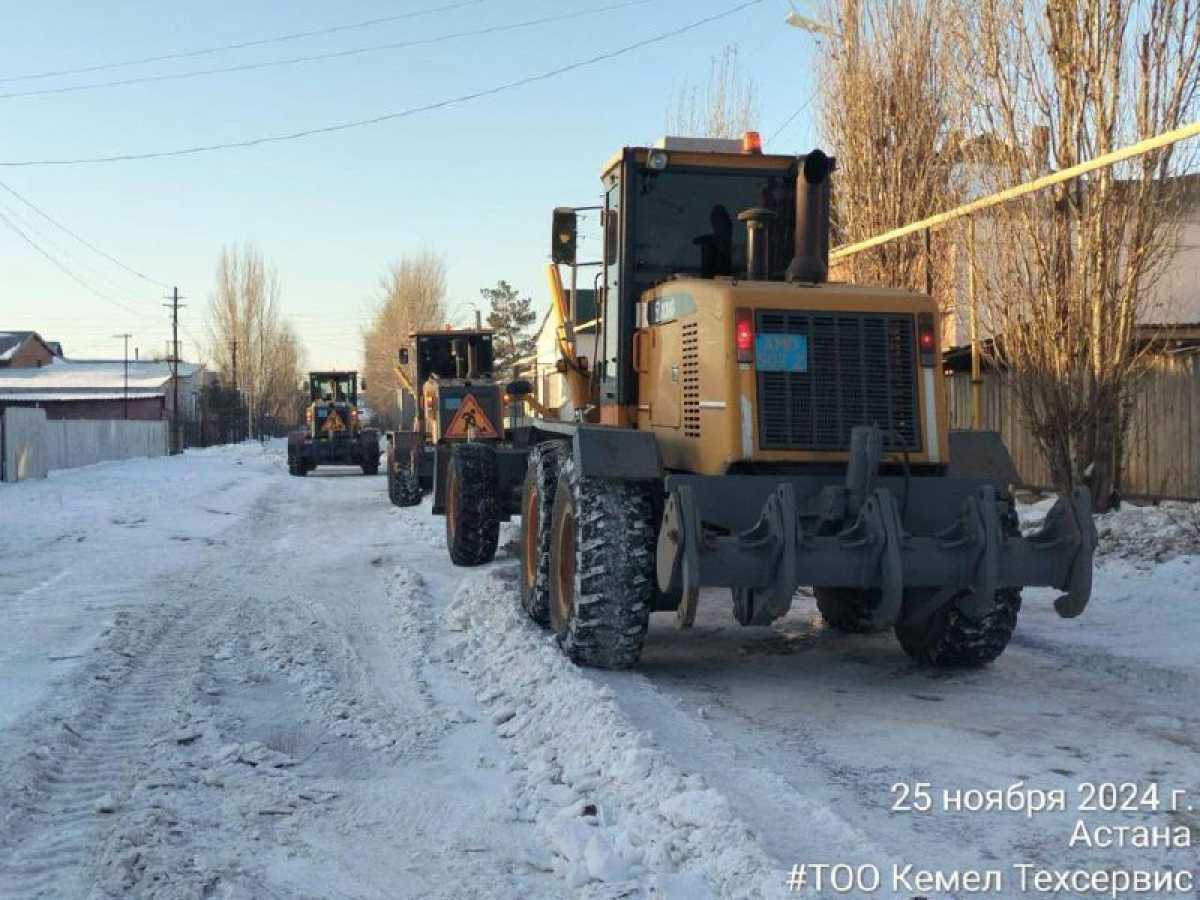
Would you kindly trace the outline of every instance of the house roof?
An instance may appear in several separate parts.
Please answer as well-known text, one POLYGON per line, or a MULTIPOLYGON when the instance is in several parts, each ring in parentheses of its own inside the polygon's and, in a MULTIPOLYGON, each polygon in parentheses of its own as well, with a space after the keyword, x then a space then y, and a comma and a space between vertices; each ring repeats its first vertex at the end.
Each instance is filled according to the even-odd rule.
POLYGON ((23 391, 12 392, 0 391, 0 402, 56 402, 79 401, 110 401, 165 398, 165 391, 131 391, 127 395, 122 392, 115 393, 95 392, 77 392, 63 391, 45 392, 23 391))
MULTIPOLYGON (((171 367, 169 363, 154 361, 129 361, 128 366, 128 382, 125 376, 125 362, 121 360, 65 360, 56 358, 49 364, 41 367, 0 369, 0 395, 46 395, 57 399, 77 399, 115 394, 124 396, 127 388, 130 396, 137 394, 150 395, 163 392, 170 383, 171 367)), ((197 364, 179 363, 180 378, 190 377, 202 367, 197 364)))
POLYGON ((9 359, 20 346, 30 337, 35 335, 35 332, 29 331, 0 331, 0 360, 4 360, 9 359))

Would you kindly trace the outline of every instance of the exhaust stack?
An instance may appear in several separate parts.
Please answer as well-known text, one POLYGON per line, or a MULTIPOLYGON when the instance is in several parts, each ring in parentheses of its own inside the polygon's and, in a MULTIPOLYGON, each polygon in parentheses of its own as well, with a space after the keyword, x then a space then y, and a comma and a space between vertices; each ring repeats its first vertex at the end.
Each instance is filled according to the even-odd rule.
POLYGON ((830 215, 830 175, 835 167, 835 159, 827 156, 820 149, 814 149, 805 158, 796 179, 795 252, 786 272, 786 281, 826 282, 828 278, 830 215))

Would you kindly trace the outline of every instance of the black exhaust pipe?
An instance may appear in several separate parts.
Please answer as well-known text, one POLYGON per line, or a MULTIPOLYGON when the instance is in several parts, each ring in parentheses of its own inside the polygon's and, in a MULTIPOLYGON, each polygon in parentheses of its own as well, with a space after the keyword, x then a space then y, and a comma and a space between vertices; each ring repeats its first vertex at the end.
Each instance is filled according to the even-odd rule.
POLYGON ((796 179, 795 252, 786 272, 786 280, 825 283, 828 278, 830 215, 830 176, 837 162, 817 148, 805 157, 796 179))
POLYGON ((747 258, 746 279, 752 281, 765 280, 769 279, 769 233, 770 223, 777 217, 774 212, 766 208, 756 207, 742 211, 738 215, 739 221, 745 222, 747 227, 747 258))

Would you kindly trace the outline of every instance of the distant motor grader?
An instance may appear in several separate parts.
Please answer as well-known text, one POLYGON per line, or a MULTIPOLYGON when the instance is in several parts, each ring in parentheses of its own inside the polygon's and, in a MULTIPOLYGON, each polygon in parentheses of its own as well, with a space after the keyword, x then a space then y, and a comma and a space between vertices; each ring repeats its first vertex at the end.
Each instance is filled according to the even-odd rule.
MULTIPOLYGON (((399 350, 396 372, 402 393, 415 400, 415 413, 409 426, 387 433, 387 466, 389 498, 398 506, 417 506, 426 492, 434 492, 433 511, 444 513, 448 492, 437 488, 445 486, 446 468, 450 448, 467 444, 482 446, 505 441, 503 398, 511 391, 519 395, 525 393, 523 382, 508 386, 503 392, 493 377, 493 333, 487 329, 448 329, 414 332, 411 346, 399 350)), ((481 534, 467 528, 449 541, 451 557, 457 564, 472 565, 490 560, 495 553, 496 535, 486 527, 481 534)), ((474 513, 467 509, 452 509, 447 522, 454 523, 474 513)), ((475 451, 468 449, 463 452, 464 459, 475 451)))
POLYGON ((1012 466, 1000 440, 949 432, 936 303, 923 293, 828 282, 830 180, 835 162, 818 150, 801 157, 763 154, 750 134, 747 143, 669 138, 652 147, 625 147, 603 166, 603 255, 594 264, 576 260, 576 209, 555 209, 549 274, 570 418, 546 416, 492 444, 466 442, 445 449, 447 536, 494 546, 497 520, 520 514, 521 595, 529 617, 551 628, 565 654, 580 664, 620 669, 638 661, 651 610, 673 611, 680 627, 692 626, 702 588, 728 588, 735 618, 743 625, 766 625, 788 612, 798 587, 810 586, 828 626, 848 632, 892 628, 909 656, 934 665, 979 665, 995 659, 1010 642, 1026 584, 1056 587, 1059 615, 1079 616, 1089 599, 1096 536, 1086 490, 1059 499, 1039 530, 1023 538, 1003 470, 1012 466), (595 266, 596 310, 583 322, 576 291, 564 292, 559 266, 575 269, 595 266))
POLYGON ((378 473, 380 452, 379 431, 364 426, 359 417, 357 373, 352 371, 310 372, 308 382, 310 402, 305 411, 306 429, 291 432, 288 437, 288 470, 293 476, 303 476, 320 465, 345 465, 361 467, 364 476, 378 473))

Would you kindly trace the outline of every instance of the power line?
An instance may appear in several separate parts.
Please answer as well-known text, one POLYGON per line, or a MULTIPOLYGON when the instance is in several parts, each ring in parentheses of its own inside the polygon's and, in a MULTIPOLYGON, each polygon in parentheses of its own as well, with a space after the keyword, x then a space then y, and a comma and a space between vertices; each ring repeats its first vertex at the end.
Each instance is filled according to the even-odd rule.
POLYGON ((767 140, 768 145, 777 137, 809 106, 816 97, 819 87, 814 87, 808 98, 773 132, 767 140))
POLYGON ((129 266, 88 241, 52 217, 3 181, 0 181, 0 187, 49 222, 89 249, 128 272, 149 283, 162 287, 168 287, 165 283, 156 280, 129 266))
POLYGON ((137 316, 141 316, 145 314, 128 306, 94 287, 46 251, 31 238, 1 210, 0 212, 0 222, 4 223, 50 263, 87 290, 101 299, 137 316))
POLYGON ((560 75, 622 56, 639 49, 671 39, 759 4, 765 0, 746 0, 738 5, 716 14, 692 22, 688 24, 594 56, 482 90, 365 119, 355 120, 288 133, 263 136, 245 140, 188 147, 170 150, 65 159, 6 161, 0 162, 3 167, 53 166, 118 162, 177 157, 221 150, 247 148, 265 144, 283 142, 374 125, 452 106, 513 90, 530 84, 549 80, 560 75))
POLYGON ((0 194, 0 209, 6 213, 9 219, 44 249, 56 257, 94 286, 111 295, 121 296, 127 289, 118 282, 114 273, 100 269, 102 263, 89 255, 85 256, 86 251, 72 243, 68 244, 68 238, 57 232, 52 232, 48 225, 36 219, 29 210, 20 208, 10 199, 0 194))
POLYGON ((325 36, 348 30, 360 29, 452 10, 485 2, 485 0, 460 0, 452 3, 396 15, 337 25, 321 29, 291 33, 273 37, 155 56, 69 69, 64 69, 39 73, 0 77, 0 83, 34 80, 100 71, 158 62, 190 58, 222 52, 293 41, 311 37, 325 36))
POLYGON ((363 54, 437 44, 456 39, 499 33, 578 18, 645 4, 654 0, 628 0, 623 2, 551 16, 422 38, 281 59, 172 73, 140 76, 122 79, 6 93, 0 94, 0 100, 70 93, 117 87, 188 79, 219 74, 235 73, 290 66, 309 62, 339 59, 363 54))

